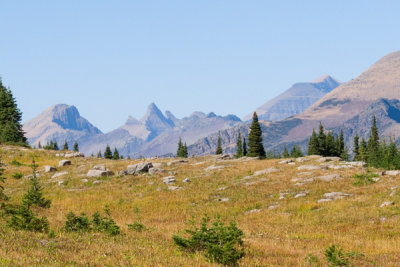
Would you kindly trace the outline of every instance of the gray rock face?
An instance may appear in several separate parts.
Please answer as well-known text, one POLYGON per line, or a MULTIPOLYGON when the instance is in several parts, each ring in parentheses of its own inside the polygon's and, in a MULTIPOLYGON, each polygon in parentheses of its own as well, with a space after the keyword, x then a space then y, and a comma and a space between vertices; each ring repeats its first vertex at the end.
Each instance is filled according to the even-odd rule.
POLYGON ((53 172, 57 170, 56 168, 52 166, 46 165, 45 167, 44 165, 44 170, 46 173, 51 172, 53 172))
MULTIPOLYGON (((285 92, 256 109, 259 119, 271 121, 281 120, 291 116, 302 112, 313 104, 326 94, 341 84, 330 76, 323 76, 310 83, 297 83, 295 84, 285 92)), ((243 118, 244 121, 251 120, 252 116, 252 113, 243 118)))
POLYGON ((63 160, 59 161, 59 162, 58 166, 61 167, 69 165, 71 165, 71 161, 69 160, 63 160))
POLYGON ((140 164, 130 165, 127 168, 127 174, 132 175, 137 175, 141 173, 145 173, 149 171, 149 169, 153 167, 152 163, 138 163, 140 164))

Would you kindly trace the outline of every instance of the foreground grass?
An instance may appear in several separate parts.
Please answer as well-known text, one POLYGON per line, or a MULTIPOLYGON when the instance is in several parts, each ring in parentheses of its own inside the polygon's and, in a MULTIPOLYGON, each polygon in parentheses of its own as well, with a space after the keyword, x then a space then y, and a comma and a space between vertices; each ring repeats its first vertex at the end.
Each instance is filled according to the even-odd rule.
MULTIPOLYGON (((43 174, 40 179, 43 186, 45 197, 52 200, 52 208, 39 212, 49 219, 51 229, 55 230, 55 237, 50 238, 46 235, 12 230, 7 227, 4 220, 0 218, 0 266, 160 266, 213 266, 200 254, 189 254, 179 250, 173 243, 171 236, 188 227, 187 222, 194 216, 198 222, 205 212, 211 217, 221 214, 221 219, 227 222, 234 219, 245 234, 246 255, 240 262, 240 266, 326 266, 324 251, 332 244, 340 244, 345 251, 352 253, 351 262, 357 266, 397 266, 400 261, 399 193, 389 196, 393 187, 400 186, 399 177, 382 176, 376 184, 354 185, 354 175, 364 171, 360 169, 330 170, 319 170, 301 174, 296 168, 300 165, 279 165, 278 160, 224 161, 218 162, 212 157, 189 159, 189 163, 162 167, 168 171, 176 173, 176 185, 185 188, 180 191, 169 191, 160 178, 169 174, 98 178, 87 178, 89 182, 81 181, 89 169, 97 164, 104 164, 116 173, 139 160, 121 160, 117 161, 89 158, 72 158, 72 166, 62 167, 57 171, 68 171, 67 175, 56 178, 50 178, 52 174, 43 174), (68 212, 91 214, 98 210, 102 211, 105 205, 109 206, 112 216, 121 228, 122 234, 114 237, 99 233, 67 233, 62 230, 68 212), (343 179, 330 182, 317 181, 301 186, 295 186, 291 179, 299 177, 314 177, 332 173, 340 174, 343 179), (317 202, 325 193, 337 191, 354 194, 346 199, 323 203, 317 202), (268 167, 278 167, 280 171, 243 180, 243 178, 268 167), (137 221, 144 223, 146 231, 136 232, 128 229, 127 225, 137 221), (225 166, 223 170, 207 171, 203 169, 211 165, 225 166), (394 201, 395 205, 379 208, 383 201, 394 201), (308 196, 295 198, 295 194, 308 190, 308 196), (191 183, 181 183, 185 177, 190 177, 191 183), (226 203, 217 200, 222 198, 230 198, 226 203), (284 199, 279 199, 281 193, 288 193, 284 199), (92 184, 96 180, 101 180, 100 184, 92 184), (255 209, 261 210, 253 213, 247 212, 255 209), (62 179, 63 185, 57 185, 62 179), (268 208, 275 204, 275 209, 268 208)), ((2 161, 6 163, 6 194, 11 197, 10 203, 18 204, 29 185, 27 178, 15 179, 11 176, 18 171, 28 176, 32 171, 28 166, 34 156, 40 170, 45 165, 57 166, 59 159, 50 151, 41 151, 1 146, 2 161), (23 164, 18 166, 10 164, 13 160, 23 164)), ((158 159, 151 162, 167 163, 172 159, 158 159)))

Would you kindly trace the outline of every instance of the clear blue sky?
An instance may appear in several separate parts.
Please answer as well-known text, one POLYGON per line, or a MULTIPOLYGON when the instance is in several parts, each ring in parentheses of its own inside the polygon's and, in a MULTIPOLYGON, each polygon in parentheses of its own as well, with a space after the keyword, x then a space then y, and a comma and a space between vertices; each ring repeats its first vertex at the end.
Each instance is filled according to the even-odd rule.
POLYGON ((36 0, 18 1, 10 0, 0 2, 1 19, 0 72, 4 83, 10 86, 22 112, 24 121, 31 119, 49 106, 59 103, 74 104, 82 115, 105 132, 122 125, 130 114, 138 119, 144 114, 148 104, 154 102, 163 110, 170 110, 178 117, 187 116, 194 111, 213 112, 223 115, 232 113, 242 117, 273 97, 287 89, 295 82, 310 81, 324 74, 329 74, 344 82, 355 77, 385 54, 399 49, 400 37, 400 1, 237 1, 233 0, 131 1, 44 1, 36 0))

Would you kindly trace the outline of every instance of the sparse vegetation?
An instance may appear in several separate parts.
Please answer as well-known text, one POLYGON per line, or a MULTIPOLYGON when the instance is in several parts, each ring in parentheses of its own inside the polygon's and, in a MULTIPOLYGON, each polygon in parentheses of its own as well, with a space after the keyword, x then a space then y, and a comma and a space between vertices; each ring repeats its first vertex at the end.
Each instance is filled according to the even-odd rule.
POLYGON ((326 260, 329 266, 335 267, 338 266, 349 266, 350 262, 348 258, 343 251, 343 250, 340 246, 332 245, 327 249, 325 250, 325 254, 326 260))
POLYGON ((216 262, 225 265, 236 266, 239 260, 244 256, 243 241, 242 239, 244 235, 242 229, 241 231, 233 221, 227 226, 222 222, 219 217, 212 223, 211 227, 209 227, 210 218, 206 215, 203 218, 198 229, 192 219, 191 223, 192 229, 186 229, 185 231, 189 236, 188 238, 184 238, 178 235, 174 235, 173 239, 176 245, 191 252, 202 251, 206 251, 206 257, 212 262, 216 262))
POLYGON ((21 179, 23 176, 23 174, 19 172, 14 173, 12 176, 14 179, 21 179))
POLYGON ((80 215, 76 215, 72 212, 67 213, 67 219, 65 223, 64 230, 68 232, 83 232, 90 231, 91 229, 91 224, 89 218, 84 214, 86 213, 81 213, 80 215))

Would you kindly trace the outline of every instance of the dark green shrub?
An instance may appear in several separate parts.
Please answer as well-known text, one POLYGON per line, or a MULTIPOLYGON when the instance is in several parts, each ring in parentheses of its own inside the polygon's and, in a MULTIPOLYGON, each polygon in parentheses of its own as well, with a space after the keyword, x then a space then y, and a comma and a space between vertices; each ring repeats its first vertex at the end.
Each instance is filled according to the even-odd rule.
POLYGON ((22 165, 23 164, 17 161, 18 160, 13 159, 10 163, 11 165, 16 166, 17 166, 17 167, 22 165))
POLYGON ((120 229, 119 227, 111 217, 110 212, 107 206, 106 206, 104 210, 107 216, 103 217, 102 217, 98 211, 93 214, 92 219, 93 230, 95 231, 108 233, 108 234, 112 235, 116 235, 120 234, 120 229))
POLYGON ((39 232, 48 232, 49 228, 49 224, 47 218, 45 217, 40 218, 36 217, 34 213, 25 205, 22 205, 12 208, 5 209, 6 214, 12 215, 7 225, 17 230, 23 230, 39 232))
POLYGON ((242 231, 236 225, 233 221, 226 227, 223 222, 221 222, 219 217, 213 222, 210 228, 208 226, 210 219, 206 214, 202 219, 199 228, 195 227, 193 221, 191 221, 192 229, 186 229, 185 231, 190 237, 186 238, 176 235, 173 236, 174 243, 178 246, 191 252, 200 251, 206 251, 206 256, 211 262, 215 262, 226 265, 232 266, 236 266, 238 261, 244 256, 243 243, 242 238, 244 235, 242 231))
POLYGON ((49 208, 51 203, 51 200, 45 199, 43 196, 42 192, 42 188, 36 175, 36 172, 37 166, 33 160, 32 169, 33 171, 32 176, 30 180, 31 186, 23 197, 22 204, 28 207, 32 206, 36 206, 44 208, 49 208))
POLYGON ((23 174, 19 172, 15 173, 11 176, 15 179, 21 179, 23 176, 23 174))
POLYGON ((64 230, 68 232, 81 232, 90 231, 91 229, 89 218, 83 213, 82 213, 78 216, 77 216, 72 212, 71 212, 67 214, 67 219, 65 223, 64 230))
POLYGON ((146 230, 146 228, 144 224, 139 222, 135 222, 131 224, 129 224, 127 225, 129 229, 137 232, 141 232, 145 230, 146 230))
POLYGON ((325 254, 326 260, 329 266, 349 266, 350 263, 349 260, 345 254, 340 246, 331 245, 328 249, 325 250, 325 254))

